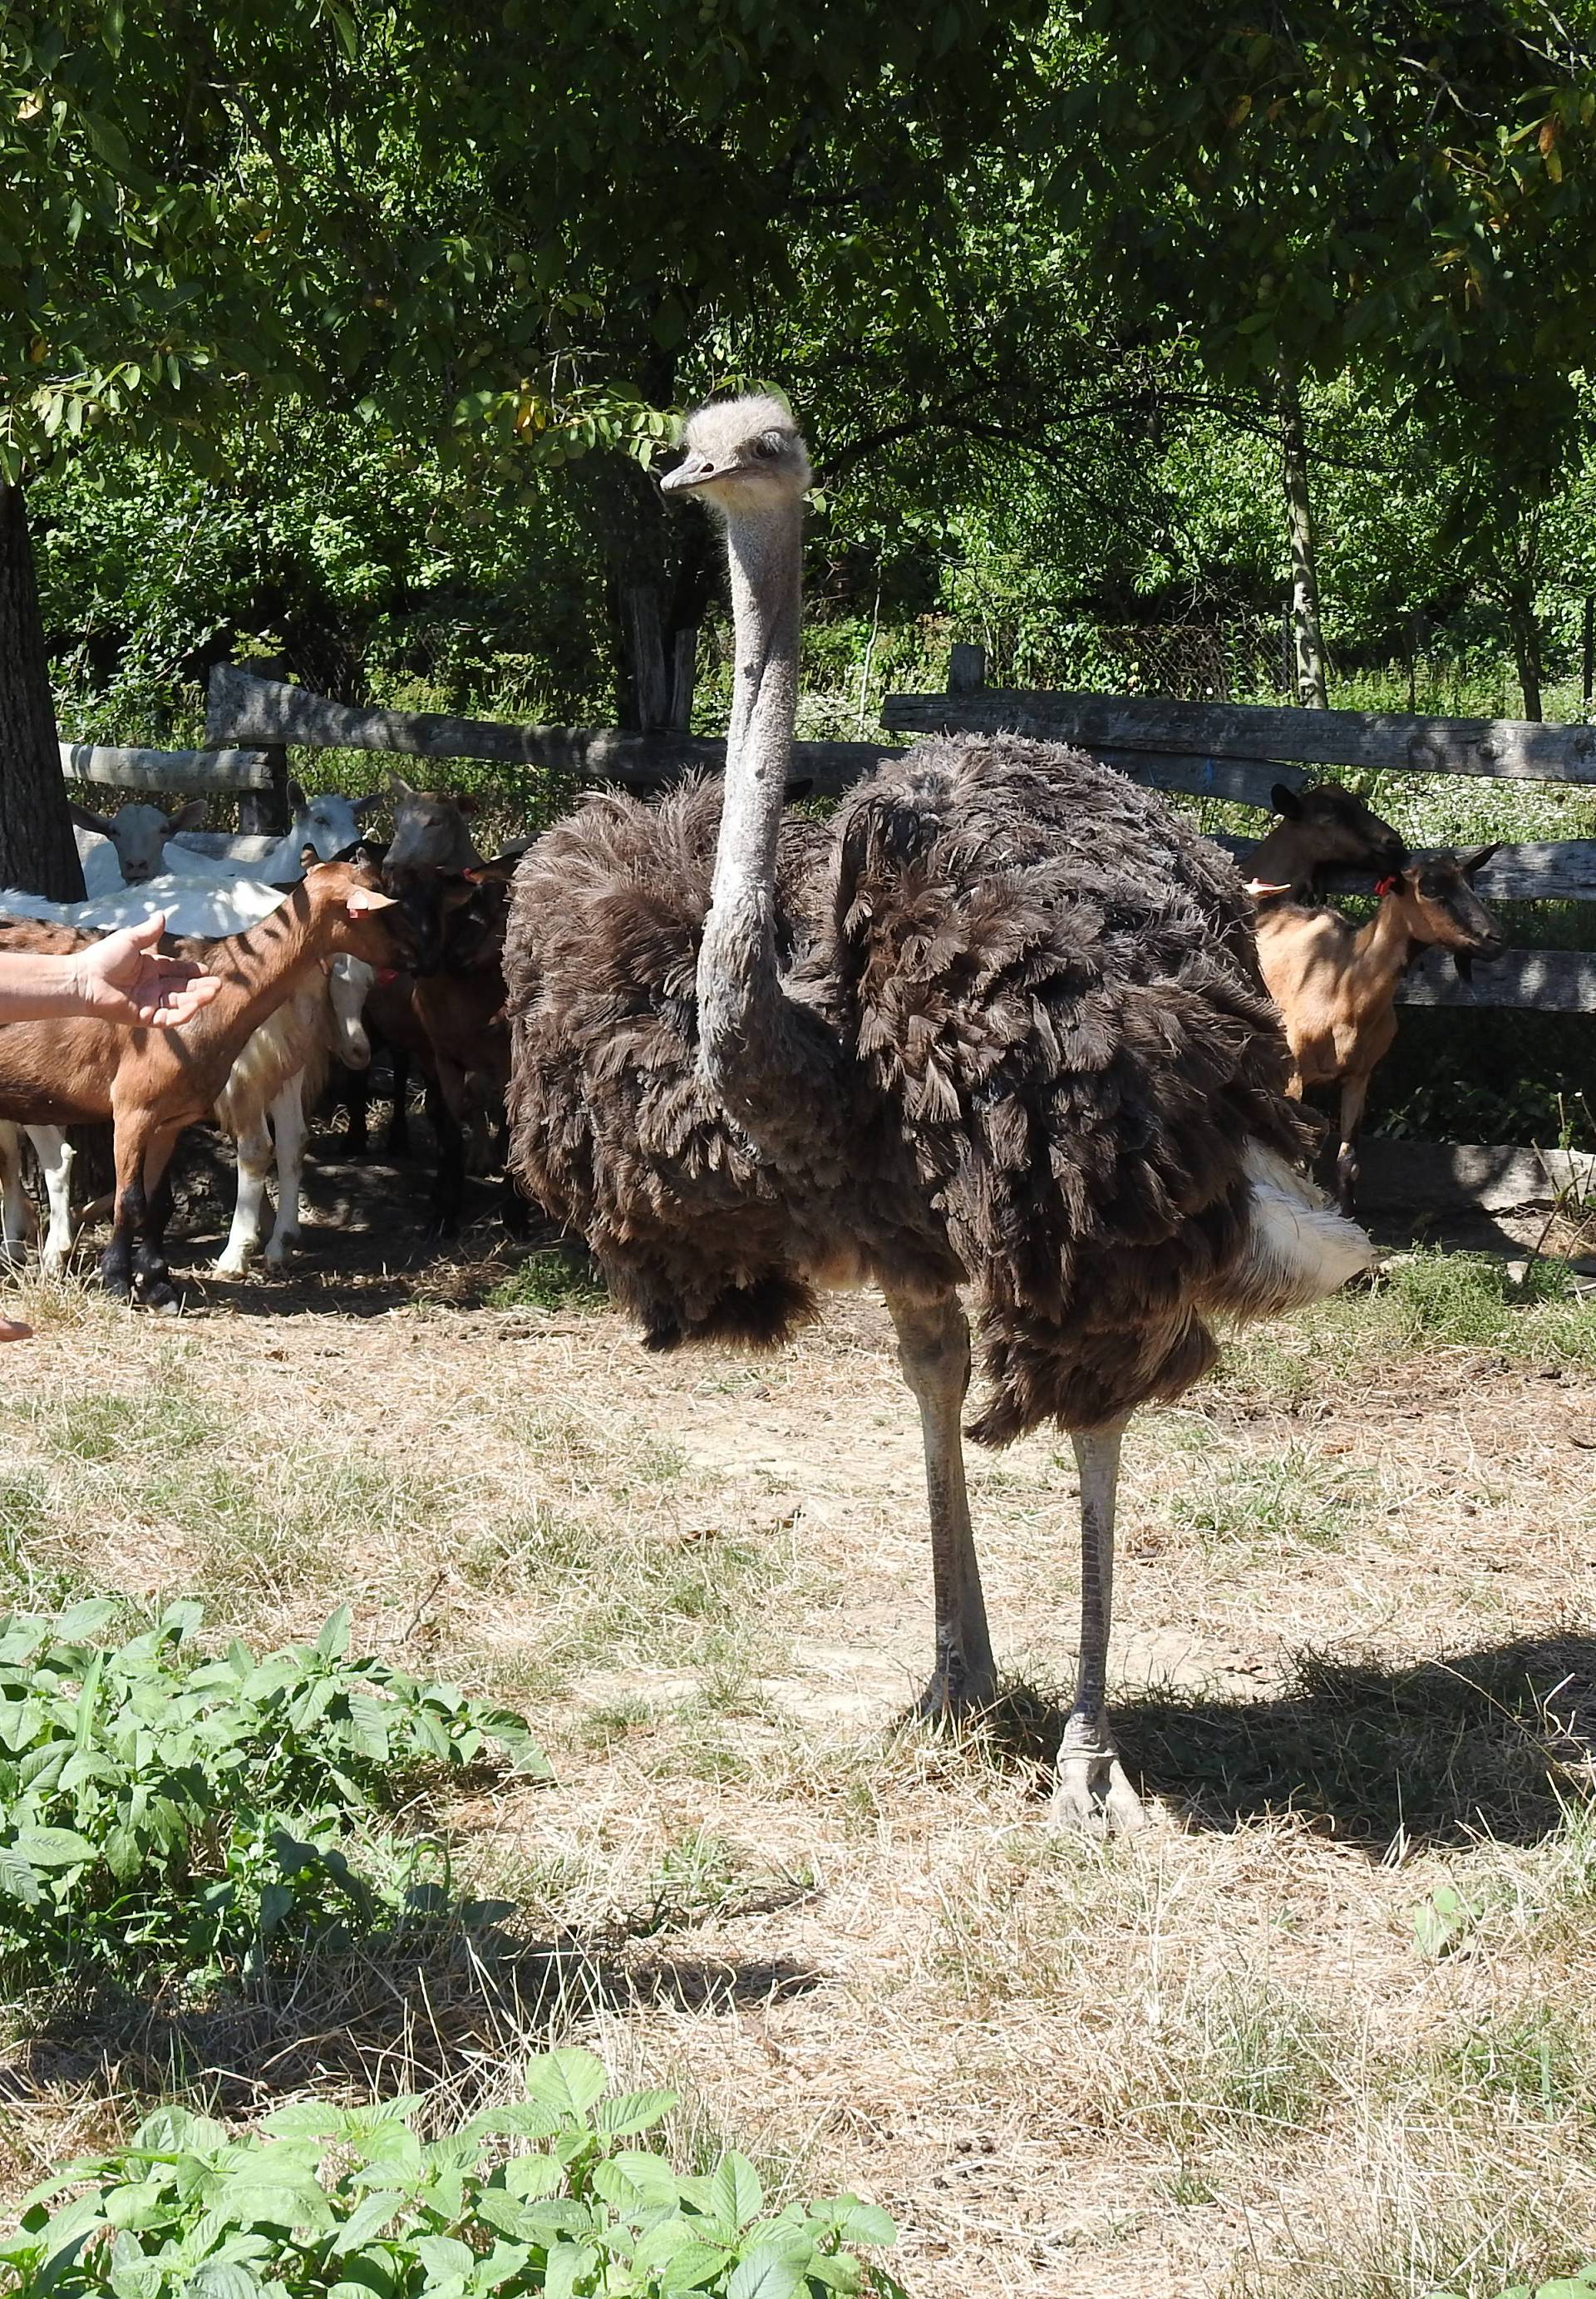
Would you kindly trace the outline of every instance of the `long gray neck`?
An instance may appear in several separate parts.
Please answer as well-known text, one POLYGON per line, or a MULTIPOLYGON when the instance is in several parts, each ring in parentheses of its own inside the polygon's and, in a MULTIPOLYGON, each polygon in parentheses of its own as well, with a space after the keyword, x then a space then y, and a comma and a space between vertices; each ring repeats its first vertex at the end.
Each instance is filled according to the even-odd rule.
POLYGON ((696 974, 701 1059, 707 1077, 758 1137, 757 1110, 805 1067, 777 970, 774 916, 777 844, 795 721, 800 610, 801 506, 797 503, 767 511, 733 513, 726 523, 736 652, 723 811, 711 896, 696 974))

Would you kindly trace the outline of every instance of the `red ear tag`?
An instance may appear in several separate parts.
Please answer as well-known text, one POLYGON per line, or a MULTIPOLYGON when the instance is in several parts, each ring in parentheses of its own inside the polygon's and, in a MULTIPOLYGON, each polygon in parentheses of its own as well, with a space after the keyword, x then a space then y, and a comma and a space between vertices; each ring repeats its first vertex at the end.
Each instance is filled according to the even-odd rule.
POLYGON ((390 986, 398 977, 398 969, 391 967, 379 967, 375 970, 375 983, 380 986, 390 986))
POLYGON ((1374 890, 1377 896, 1383 898, 1394 893, 1399 890, 1400 881, 1397 876, 1389 875, 1377 882, 1374 890))

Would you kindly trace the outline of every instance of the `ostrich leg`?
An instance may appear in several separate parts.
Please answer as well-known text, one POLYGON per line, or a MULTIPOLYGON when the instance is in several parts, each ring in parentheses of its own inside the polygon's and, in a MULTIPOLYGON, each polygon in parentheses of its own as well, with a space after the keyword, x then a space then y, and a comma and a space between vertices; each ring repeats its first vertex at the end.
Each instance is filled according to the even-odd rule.
POLYGON ((1145 1824, 1148 1815, 1122 1769, 1107 1722, 1105 1697, 1107 1647, 1111 1624, 1114 1512, 1122 1429, 1071 1439, 1079 1469, 1081 1516, 1081 1626, 1078 1681, 1073 1706, 1065 1726, 1057 1759, 1052 1807, 1054 1822, 1067 1827, 1101 1821, 1112 1830, 1129 1830, 1145 1824))
POLYGON ((996 1676, 970 1514, 963 1465, 961 1419, 970 1374, 969 1329, 957 1297, 952 1293, 930 1301, 889 1293, 886 1301, 897 1334, 900 1365, 920 1409, 925 1456, 934 1589, 936 1656, 934 1670, 920 1702, 921 1714, 932 1719, 970 1714, 989 1705, 996 1693, 996 1676))

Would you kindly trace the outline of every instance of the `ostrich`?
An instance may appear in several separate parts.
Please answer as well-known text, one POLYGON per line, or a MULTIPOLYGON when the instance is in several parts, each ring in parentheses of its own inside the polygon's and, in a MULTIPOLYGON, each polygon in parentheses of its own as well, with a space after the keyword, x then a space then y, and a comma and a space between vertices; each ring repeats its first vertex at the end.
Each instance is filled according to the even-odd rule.
POLYGON ((932 1717, 979 1712, 997 1691, 960 1445, 972 1350, 961 1291, 972 1298, 988 1394, 969 1433, 1000 1445, 1050 1418, 1071 1435, 1079 1471, 1082 1587, 1079 1677, 1054 1768, 1054 1816, 1130 1829, 1145 1815, 1116 1753, 1105 1707, 1114 1499, 1122 1426, 1137 1405, 1178 1396, 1213 1363, 1212 1318, 1276 1313, 1327 1293, 1368 1263, 1369 1242, 1299 1175, 1309 1135, 1290 1099, 1283 1031, 1259 979, 1247 899, 1231 864, 1159 799, 1076 751, 1008 737, 930 740, 878 769, 823 826, 782 815, 796 704, 806 445, 782 403, 757 395, 699 409, 666 489, 701 494, 724 521, 737 643, 724 784, 699 780, 649 802, 601 794, 540 840, 517 874, 505 960, 512 1027, 511 1158, 527 1192, 575 1225, 653 1349, 711 1340, 771 1348, 815 1315, 817 1289, 873 1282, 882 1289, 923 1432, 935 1610, 935 1664, 921 1706, 932 1717))

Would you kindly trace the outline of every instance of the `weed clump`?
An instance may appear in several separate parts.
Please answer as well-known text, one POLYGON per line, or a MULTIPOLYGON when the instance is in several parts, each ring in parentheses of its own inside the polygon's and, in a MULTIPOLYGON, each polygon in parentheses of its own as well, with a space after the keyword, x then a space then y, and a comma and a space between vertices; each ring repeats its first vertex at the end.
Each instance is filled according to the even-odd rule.
POLYGON ((62 1975, 130 1986, 169 1975, 201 1981, 258 1971, 275 1953, 315 1944, 335 1946, 409 1917, 459 1912, 447 1891, 422 1872, 448 1863, 438 1840, 402 1839, 385 1821, 430 1775, 466 1772, 489 1762, 541 1777, 549 1770, 523 1719, 368 1657, 350 1660, 348 1608, 332 1615, 314 1645, 297 1645, 258 1659, 237 1640, 218 1659, 193 1653, 187 1642, 203 1617, 197 1603, 171 1606, 151 1629, 117 1646, 95 1641, 117 1608, 95 1599, 54 1620, 13 1616, 0 1621, 0 1972, 12 1986, 41 1986, 62 1975))

